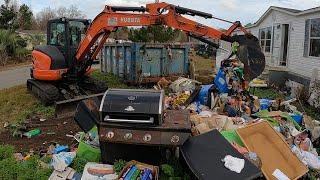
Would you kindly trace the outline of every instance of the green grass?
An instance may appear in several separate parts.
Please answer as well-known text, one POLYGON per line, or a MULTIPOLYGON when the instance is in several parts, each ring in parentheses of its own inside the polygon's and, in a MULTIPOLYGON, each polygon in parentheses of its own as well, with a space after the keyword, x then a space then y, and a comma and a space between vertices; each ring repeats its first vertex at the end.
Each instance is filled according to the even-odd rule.
POLYGON ((33 180, 46 180, 51 175, 52 171, 52 169, 43 168, 40 164, 40 160, 39 156, 33 156, 29 159, 25 161, 21 162, 16 161, 16 160, 13 155, 15 149, 11 146, 5 145, 4 146, 0 145, 0 179, 9 180, 26 180, 24 179, 33 180))
MULTIPOLYGON (((40 103, 27 89, 25 85, 18 86, 2 90, 0 90, 0 132, 4 123, 7 122, 11 124, 20 123, 24 121, 33 115, 36 115, 43 118, 51 118, 54 114, 55 110, 53 106, 45 106, 40 103)), ((91 76, 107 83, 108 87, 113 88, 128 88, 128 86, 115 76, 111 74, 106 75, 98 71, 94 71, 91 76)))
POLYGON ((52 117, 54 114, 54 107, 50 106, 47 107, 41 104, 27 89, 25 85, 22 85, 14 87, 8 89, 0 90, 0 131, 5 122, 12 123, 19 123, 24 121, 31 116, 36 114, 41 117, 46 118, 52 117))
POLYGON ((261 99, 269 99, 284 98, 284 95, 278 91, 274 89, 264 88, 256 88, 254 94, 256 96, 260 98, 261 99))
POLYGON ((95 78, 96 79, 100 80, 107 83, 108 87, 111 88, 128 88, 128 86, 121 80, 116 76, 110 73, 106 74, 102 73, 98 70, 95 70, 95 71, 91 73, 91 77, 95 78))

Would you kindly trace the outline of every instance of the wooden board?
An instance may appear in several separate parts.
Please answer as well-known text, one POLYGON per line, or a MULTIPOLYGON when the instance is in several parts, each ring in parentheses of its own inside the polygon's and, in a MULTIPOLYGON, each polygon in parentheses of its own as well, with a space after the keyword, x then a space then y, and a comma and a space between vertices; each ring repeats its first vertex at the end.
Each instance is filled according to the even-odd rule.
POLYGON ((268 180, 277 180, 272 174, 277 168, 281 171, 291 179, 297 179, 307 173, 308 171, 307 167, 292 153, 289 146, 281 136, 281 135, 277 133, 267 121, 264 121, 259 123, 253 124, 237 130, 238 134, 249 151, 254 152, 261 158, 262 164, 262 171, 268 180))

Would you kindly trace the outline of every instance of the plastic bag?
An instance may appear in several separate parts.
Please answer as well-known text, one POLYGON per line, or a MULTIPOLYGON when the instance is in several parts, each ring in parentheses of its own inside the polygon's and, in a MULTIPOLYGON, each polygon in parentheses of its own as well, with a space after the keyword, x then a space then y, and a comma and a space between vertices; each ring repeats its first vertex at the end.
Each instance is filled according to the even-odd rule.
POLYGON ((291 149, 294 154, 299 158, 299 160, 309 167, 313 169, 320 170, 320 161, 319 157, 314 154, 310 152, 304 151, 300 149, 296 146, 293 146, 291 149))
POLYGON ((224 69, 219 69, 219 70, 214 80, 214 83, 217 87, 220 93, 228 93, 229 90, 228 87, 226 79, 226 76, 223 70, 224 69))
POLYGON ((180 77, 169 86, 172 91, 177 93, 178 92, 189 91, 193 91, 195 89, 197 84, 202 84, 198 81, 196 81, 191 79, 180 77))
POLYGON ((62 152, 58 154, 54 154, 51 161, 51 164, 55 170, 60 171, 60 172, 65 170, 72 162, 76 155, 76 152, 62 152))
POLYGON ((237 173, 241 173, 242 169, 244 168, 245 160, 243 159, 237 158, 230 155, 227 155, 222 161, 224 162, 224 166, 230 170, 235 172, 237 173))
POLYGON ((267 99, 262 99, 258 100, 260 101, 260 108, 261 110, 265 110, 269 108, 270 107, 272 103, 271 100, 267 99))

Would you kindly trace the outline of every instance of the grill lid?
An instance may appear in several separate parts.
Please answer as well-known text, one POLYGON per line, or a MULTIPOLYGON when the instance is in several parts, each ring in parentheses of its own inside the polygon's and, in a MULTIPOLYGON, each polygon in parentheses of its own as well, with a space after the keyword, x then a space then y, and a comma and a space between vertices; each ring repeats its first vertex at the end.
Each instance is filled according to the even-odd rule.
POLYGON ((116 113, 137 114, 161 114, 162 112, 163 91, 146 90, 118 89, 109 89, 105 94, 103 100, 101 104, 100 111, 110 113, 116 113))

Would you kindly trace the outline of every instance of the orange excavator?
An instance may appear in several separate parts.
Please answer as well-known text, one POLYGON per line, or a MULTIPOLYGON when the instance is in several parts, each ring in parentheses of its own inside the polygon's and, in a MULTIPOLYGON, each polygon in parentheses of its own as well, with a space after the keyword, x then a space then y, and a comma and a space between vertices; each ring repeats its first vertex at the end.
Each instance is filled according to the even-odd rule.
POLYGON ((236 54, 241 61, 245 64, 245 69, 250 73, 245 77, 247 80, 255 78, 262 73, 265 63, 265 59, 263 53, 261 52, 258 39, 247 32, 240 22, 232 22, 217 18, 211 14, 173 5, 164 2, 147 4, 146 7, 133 7, 105 6, 105 9, 91 21, 83 19, 71 19, 61 18, 48 21, 47 38, 47 45, 37 47, 32 51, 33 61, 33 67, 31 70, 31 78, 27 82, 27 87, 40 98, 41 101, 46 104, 57 102, 61 104, 71 102, 76 102, 89 96, 87 95, 104 92, 108 87, 100 82, 94 80, 87 75, 91 72, 91 66, 109 35, 120 27, 137 26, 163 25, 184 31, 189 35, 217 47, 220 47, 209 39, 217 39, 227 41, 232 43, 237 42, 239 46, 236 54), (187 18, 186 15, 193 16, 199 16, 208 19, 214 19, 230 23, 231 27, 225 31, 222 31, 199 23, 187 18), (242 31, 244 35, 231 35, 236 30, 242 31))

